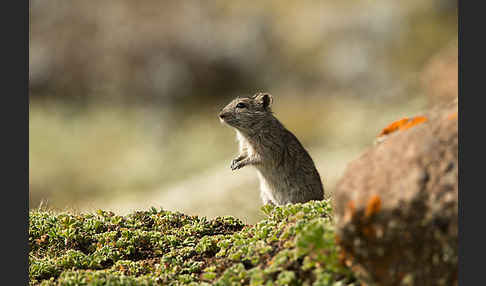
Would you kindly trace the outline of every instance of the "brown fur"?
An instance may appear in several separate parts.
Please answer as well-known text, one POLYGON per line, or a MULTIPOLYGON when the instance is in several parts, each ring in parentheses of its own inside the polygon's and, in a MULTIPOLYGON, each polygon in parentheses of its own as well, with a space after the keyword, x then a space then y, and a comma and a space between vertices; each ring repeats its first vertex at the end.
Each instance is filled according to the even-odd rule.
POLYGON ((310 156, 295 136, 281 124, 271 111, 272 97, 269 93, 258 93, 251 97, 245 98, 236 98, 223 108, 219 115, 220 120, 236 130, 239 143, 240 154, 231 162, 231 169, 236 170, 248 165, 256 167, 260 181, 261 197, 264 204, 271 203, 277 205, 289 203, 301 203, 313 200, 323 200, 324 191, 320 177, 310 156))

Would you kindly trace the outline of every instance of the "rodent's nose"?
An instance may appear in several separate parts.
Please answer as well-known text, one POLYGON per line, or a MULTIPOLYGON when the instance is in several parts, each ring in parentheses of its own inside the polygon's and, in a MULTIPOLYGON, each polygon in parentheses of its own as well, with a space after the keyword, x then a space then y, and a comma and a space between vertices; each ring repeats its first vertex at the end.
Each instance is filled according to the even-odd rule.
POLYGON ((219 118, 224 119, 226 116, 226 114, 221 112, 219 115, 219 118))

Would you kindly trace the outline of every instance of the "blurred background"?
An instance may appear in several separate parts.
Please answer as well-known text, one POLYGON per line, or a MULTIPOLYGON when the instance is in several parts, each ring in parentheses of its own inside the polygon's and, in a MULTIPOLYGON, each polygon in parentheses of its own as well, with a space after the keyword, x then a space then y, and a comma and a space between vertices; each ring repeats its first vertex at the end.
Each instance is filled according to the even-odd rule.
POLYGON ((347 164, 372 144, 376 135, 389 123, 405 116, 417 115, 434 104, 457 96, 457 1, 448 0, 368 1, 255 1, 134 1, 120 0, 94 1, 30 0, 29 91, 29 198, 30 208, 45 206, 57 210, 92 211, 100 208, 122 214, 152 206, 202 216, 233 215, 250 224, 262 219, 258 180, 254 168, 245 168, 233 173, 228 166, 237 153, 237 143, 233 129, 220 124, 216 113, 234 97, 251 95, 258 91, 268 91, 274 95, 273 112, 301 141, 313 158, 322 178, 326 193, 331 196, 334 186, 347 164))

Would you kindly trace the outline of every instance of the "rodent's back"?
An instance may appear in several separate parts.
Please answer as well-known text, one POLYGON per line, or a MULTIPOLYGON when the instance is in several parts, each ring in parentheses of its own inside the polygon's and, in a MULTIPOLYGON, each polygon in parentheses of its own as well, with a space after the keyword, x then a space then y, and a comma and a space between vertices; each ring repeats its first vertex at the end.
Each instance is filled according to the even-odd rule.
POLYGON ((274 117, 270 124, 256 136, 252 136, 246 139, 254 151, 258 153, 262 157, 261 164, 255 165, 260 173, 260 179, 267 180, 261 184, 262 186, 262 191, 270 192, 273 197, 279 204, 303 202, 311 200, 322 200, 324 195, 324 191, 320 176, 311 157, 293 133, 288 130, 274 117))

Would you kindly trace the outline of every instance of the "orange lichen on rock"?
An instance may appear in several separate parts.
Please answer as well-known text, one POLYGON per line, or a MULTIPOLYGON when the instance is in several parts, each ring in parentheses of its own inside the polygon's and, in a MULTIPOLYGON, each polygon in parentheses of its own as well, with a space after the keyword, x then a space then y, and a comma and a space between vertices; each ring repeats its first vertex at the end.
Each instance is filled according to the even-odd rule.
POLYGON ((427 117, 423 116, 419 116, 415 117, 410 120, 405 124, 399 127, 400 130, 404 130, 419 124, 423 123, 427 121, 427 117))
POLYGON ((379 137, 387 135, 392 133, 398 130, 405 130, 409 128, 427 121, 427 117, 423 116, 418 116, 410 118, 406 117, 402 119, 393 122, 382 130, 380 134, 376 137, 379 137))
POLYGON ((381 206, 381 200, 379 196, 375 195, 373 195, 368 201, 365 212, 365 217, 367 217, 367 218, 375 214, 380 210, 381 206))
POLYGON ((378 137, 390 134, 394 132, 399 129, 399 127, 405 124, 410 120, 408 119, 410 118, 406 117, 402 119, 394 122, 389 125, 382 130, 378 137))
POLYGON ((375 232, 375 230, 373 226, 371 225, 367 225, 369 226, 364 226, 362 229, 362 231, 365 237, 369 239, 372 238, 376 237, 375 232))

